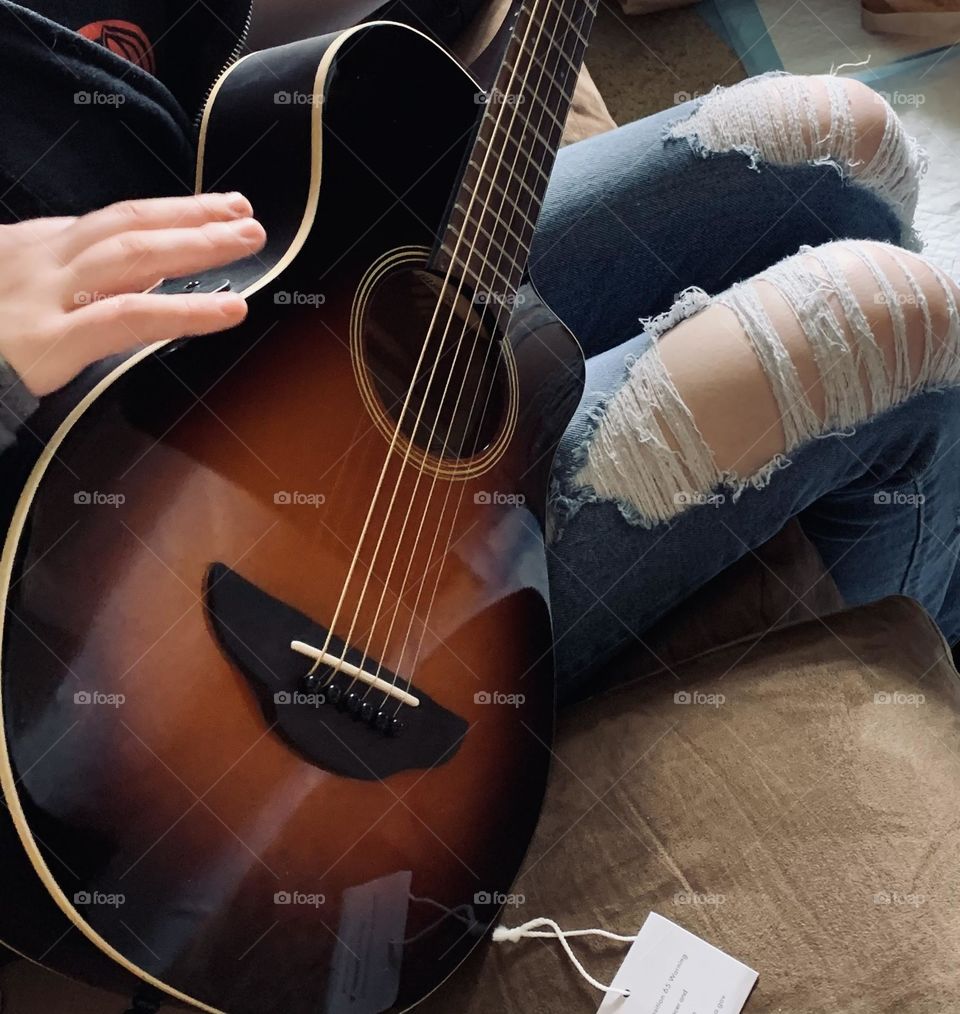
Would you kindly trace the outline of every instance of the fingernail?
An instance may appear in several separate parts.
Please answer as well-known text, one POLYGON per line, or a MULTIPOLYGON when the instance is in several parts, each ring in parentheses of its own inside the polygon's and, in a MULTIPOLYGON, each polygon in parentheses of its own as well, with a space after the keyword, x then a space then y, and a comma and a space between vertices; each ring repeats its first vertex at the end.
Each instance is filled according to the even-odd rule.
POLYGON ((247 198, 239 192, 232 192, 227 195, 229 208, 237 214, 248 216, 252 214, 252 208, 247 198))
POLYGON ((246 301, 242 296, 237 293, 226 292, 216 294, 217 302, 222 313, 229 316, 237 316, 246 312, 246 301))
POLYGON ((252 218, 247 218, 230 224, 238 236, 252 245, 260 242, 263 238, 264 232, 263 228, 258 221, 252 218))

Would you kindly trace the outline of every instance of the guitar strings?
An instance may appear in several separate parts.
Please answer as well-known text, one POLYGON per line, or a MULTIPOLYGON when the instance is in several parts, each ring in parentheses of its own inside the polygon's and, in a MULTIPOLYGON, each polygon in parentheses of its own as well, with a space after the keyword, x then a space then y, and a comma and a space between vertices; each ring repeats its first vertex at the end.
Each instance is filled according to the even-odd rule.
MULTIPOLYGON (((325 655, 329 650, 330 642, 349 589, 384 483, 415 387, 413 380, 405 397, 377 482, 343 586, 321 650, 325 655)), ((373 557, 370 562, 351 622, 349 631, 343 641, 343 653, 322 686, 329 685, 339 672, 346 657, 388 522, 400 487, 400 483, 413 445, 410 441, 405 452, 373 557)), ((457 251, 466 234, 470 210, 476 197, 476 191, 471 196, 464 225, 458 234, 455 248, 441 288, 441 296, 433 312, 418 359, 412 374, 414 380, 418 376, 443 305, 443 295, 450 283, 457 251)), ((440 355, 438 354, 431 373, 414 429, 416 433, 440 355)), ((535 0, 521 46, 525 43, 533 22, 532 16, 541 0, 535 0)), ((504 109, 500 108, 494 130, 498 128, 504 109)), ((318 659, 309 671, 308 676, 317 670, 320 664, 318 659)), ((516 70, 514 66, 508 88, 512 86, 516 70)), ((488 147, 481 173, 491 152, 488 147)), ((471 255, 476 244, 475 237, 471 255)))
MULTIPOLYGON (((427 622, 432 613, 442 574, 443 562, 449 554, 456 531, 456 523, 460 513, 467 486, 462 484, 454 512, 446 547, 439 557, 441 562, 428 605, 414 659, 409 668, 411 673, 415 670, 420 658, 427 629, 427 622)), ((426 583, 426 577, 430 572, 435 547, 439 531, 439 527, 434 536, 424 573, 424 578, 421 584, 421 593, 426 583)), ((566 93, 572 75, 578 71, 575 67, 568 66, 562 85, 558 85, 554 78, 554 84, 559 87, 562 93, 566 93)), ((566 42, 572 28, 575 34, 579 35, 579 31, 571 19, 567 18, 568 26, 565 30, 562 45, 566 45, 566 42)), ((487 410, 495 382, 494 377, 488 390, 481 413, 482 416, 487 410)), ((414 620, 411 620, 400 656, 402 658, 406 652, 407 640, 412 630, 414 620)), ((541 127, 546 109, 542 105, 536 133, 541 138, 541 127)), ((441 512, 445 512, 452 488, 452 484, 448 486, 441 512)), ((512 225, 519 211, 519 205, 514 205, 510 220, 512 225)), ((474 398, 470 408, 471 416, 475 407, 479 391, 479 387, 474 393, 474 398)), ((550 47, 555 44, 556 24, 550 37, 550 47)), ((510 172, 514 171, 520 153, 519 146, 510 172)), ((499 322, 506 308, 501 308, 498 314, 496 327, 499 328, 499 322)), ((532 210, 533 206, 532 194, 528 199, 526 210, 532 210)), ((420 592, 414 606, 413 616, 415 617, 420 598, 420 592)), ((498 210, 498 217, 506 200, 506 192, 498 210)), ((593 8, 588 1, 585 8, 584 13, 593 8)), ((498 270, 503 259, 502 253, 495 270, 498 270)), ((396 709, 395 714, 399 713, 403 705, 402 701, 396 709)), ((412 676, 407 681, 407 690, 409 690, 412 680, 412 676)), ((541 73, 540 82, 546 74, 541 73)), ((562 124, 559 129, 562 136, 562 124)), ((542 64, 541 70, 546 71, 542 64)), ((524 178, 528 175, 525 170, 524 178)), ((474 453, 477 449, 475 444, 474 453)), ((528 117, 528 126, 530 121, 528 117)))
MULTIPOLYGON (((413 543, 408 555, 406 570, 400 584, 395 605, 387 632, 384 638, 384 646, 375 673, 379 678, 383 665, 383 660, 388 650, 393 631, 403 603, 403 592, 407 585, 410 573, 413 567, 416 549, 419 545, 429 512, 428 509, 433 503, 436 486, 439 478, 438 474, 434 471, 431 485, 426 495, 426 508, 421 512, 420 521, 413 543)), ((372 629, 378 621, 392 575, 398 558, 404 535, 413 512, 416 494, 423 474, 422 469, 417 476, 410 500, 396 544, 394 552, 377 607, 374 619, 371 624, 371 633, 364 652, 364 662, 366 659, 372 637, 372 629)), ((448 373, 443 391, 440 398, 440 405, 426 446, 431 446, 435 438, 454 375, 457 361, 464 346, 470 320, 470 316, 465 316, 461 333, 457 341, 455 354, 448 373)), ((416 616, 416 612, 429 572, 428 567, 421 582, 416 601, 411 610, 411 617, 394 673, 393 686, 396 686, 399 672, 416 616)), ((524 78, 518 94, 522 95, 527 87, 532 63, 536 58, 536 53, 546 26, 546 18, 540 24, 530 55, 530 59, 524 73, 524 78)), ((466 389, 466 374, 456 396, 451 418, 455 418, 466 389)), ((472 361, 479 345, 482 327, 478 326, 474 334, 474 340, 467 360, 468 364, 472 361)), ((456 310, 456 300, 460 296, 463 283, 462 278, 445 329, 445 338, 453 323, 456 310)), ((475 272, 482 293, 484 268, 491 267, 486 255, 482 256, 483 265, 479 271, 475 272)), ((556 43, 555 33, 560 21, 558 11, 558 17, 549 34, 548 53, 556 43)), ((467 418, 469 431, 469 423, 472 419, 480 389, 479 383, 474 392, 474 397, 467 418)), ((515 173, 522 149, 518 142, 510 171, 511 175, 515 173)), ((512 133, 520 103, 515 103, 510 123, 507 128, 508 137, 512 133)), ((448 504, 453 484, 448 482, 445 496, 440 511, 441 517, 448 504)), ((495 216, 499 224, 506 201, 507 194, 505 189, 495 216)), ((504 256, 504 249, 501 247, 499 258, 491 281, 496 282, 504 256)), ((506 308, 502 304, 497 313, 493 331, 495 335, 499 330, 500 320, 506 308)), ((492 194, 496 176, 503 164, 502 157, 494 172, 494 176, 490 183, 490 196, 492 194)), ((438 525, 435 532, 428 563, 432 556, 440 530, 438 525)), ((484 408, 489 404, 490 396, 495 386, 495 373, 494 373, 484 408)), ((455 525, 465 484, 461 484, 461 496, 454 518, 455 525)), ((543 119, 545 108, 541 103, 539 126, 543 119)), ((364 700, 368 697, 373 687, 369 685, 362 699, 364 700)), ((513 215, 510 220, 511 226, 519 206, 514 204, 513 215)), ((532 113, 527 118, 524 126, 529 127, 532 122, 532 113)), ((543 65, 537 85, 544 80, 543 65)), ((381 709, 391 695, 385 693, 381 709)), ((472 453, 476 454, 476 442, 472 453)), ((412 680, 412 674, 408 682, 408 688, 412 680)), ((465 266, 469 269, 469 258, 465 266)), ((478 183, 486 182, 478 179, 478 183)), ((425 623, 430 616, 424 618, 425 623)), ((489 204, 483 210, 488 210, 489 204)), ((483 324, 482 318, 478 323, 483 324)), ((350 687, 356 682, 355 678, 350 687)))
MULTIPOLYGON (((421 599, 426 588, 441 529, 438 525, 434 532, 416 599, 411 609, 411 616, 398 657, 401 661, 406 655, 421 599)), ((442 562, 437 575, 423 622, 414 662, 408 667, 411 674, 415 668, 420 656, 442 575, 442 562)), ((531 219, 524 213, 533 209, 533 194, 529 191, 524 212, 518 199, 514 204, 505 227, 511 232, 519 214, 528 224, 531 219)), ((466 489, 466 483, 460 485, 459 497, 455 506, 449 534, 447 538, 447 553, 452 542, 466 489)), ((543 137, 541 130, 547 107, 541 102, 535 135, 544 145, 547 152, 553 144, 543 137)), ((498 309, 492 330, 494 335, 499 333, 504 313, 509 318, 511 308, 505 299, 498 309)), ((496 373, 493 371, 480 414, 481 419, 486 413, 496 384, 496 373)), ((502 268, 506 255, 505 247, 501 247, 498 260, 493 269, 493 282, 500 281, 504 273, 502 268)), ((559 11, 558 16, 549 33, 546 57, 557 44, 556 31, 560 24, 559 11)), ((504 217, 504 208, 507 203, 508 192, 504 187, 500 187, 502 197, 495 216, 498 225, 504 217)), ((441 517, 446 516, 453 489, 453 483, 448 483, 440 510, 441 517)), ((468 421, 473 419, 481 389, 479 383, 473 393, 473 397, 467 415, 468 421)), ((510 178, 515 176, 517 167, 523 149, 518 142, 509 173, 510 178)), ((465 381, 460 386, 452 415, 456 415, 467 386, 465 381)), ((468 360, 473 359, 480 342, 480 329, 474 332, 474 339, 468 360)), ((425 513, 421 519, 413 549, 418 546, 426 521, 425 513)), ((539 86, 546 76, 544 64, 540 63, 541 72, 532 93, 537 94, 539 86)), ((530 60, 540 62, 537 58, 541 32, 534 44, 530 60)), ((530 160, 521 177, 527 179, 531 167, 536 168, 536 160, 530 160)), ((484 291, 483 268, 476 273, 480 291, 484 291)), ((401 602, 398 600, 390 630, 387 635, 388 644, 401 602)), ((468 321, 464 320, 459 342, 462 343, 467 333, 468 321)), ((401 588, 405 587, 412 567, 411 556, 401 588)), ((524 132, 533 124, 533 109, 524 124, 524 132)), ((571 23, 568 18, 568 27, 565 31, 562 42, 566 43, 571 23)), ((528 66, 522 89, 527 87, 527 78, 532 67, 528 66)), ((480 436, 478 432, 472 454, 477 452, 480 436)), ((496 173, 490 181, 491 192, 496 184, 496 173)), ((430 500, 437 481, 436 474, 430 492, 430 500)), ((561 86, 554 83, 563 92, 567 82, 561 86)), ((412 680, 412 676, 407 681, 408 689, 412 680)), ((384 704, 390 696, 385 694, 384 704)), ((512 131, 513 125, 512 121, 508 129, 512 131)), ((484 267, 490 266, 485 260, 484 267)), ((446 554, 441 554, 442 561, 446 554)))

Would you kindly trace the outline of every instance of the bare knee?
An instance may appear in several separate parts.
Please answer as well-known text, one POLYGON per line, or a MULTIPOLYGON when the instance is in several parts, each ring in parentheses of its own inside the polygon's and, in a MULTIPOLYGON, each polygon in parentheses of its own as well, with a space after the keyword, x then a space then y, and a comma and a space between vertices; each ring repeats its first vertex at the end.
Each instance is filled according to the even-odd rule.
MULTIPOLYGON (((883 356, 889 388, 886 402, 895 403, 905 395, 926 387, 950 383, 957 379, 954 364, 960 352, 960 334, 958 330, 958 308, 960 304, 960 287, 944 272, 925 257, 883 243, 860 241, 832 244, 823 251, 834 258, 849 287, 849 292, 864 316, 866 325, 883 356)), ((839 310, 840 295, 833 295, 831 302, 839 310)), ((871 392, 872 402, 880 400, 876 392, 871 392)), ((845 326, 848 332, 852 329, 844 313, 845 326)), ((815 251, 807 257, 817 259, 815 251)))
MULTIPOLYGON (((960 384, 960 287, 928 259, 881 242, 843 241, 807 250, 716 297, 711 304, 729 309, 762 369, 779 416, 776 434, 785 452, 827 431, 849 429, 926 389, 960 384)), ((756 468, 758 447, 751 444, 744 465, 756 468)))
POLYGON ((919 181, 925 166, 923 153, 884 98, 859 81, 833 76, 772 75, 748 80, 729 88, 716 90, 704 100, 692 116, 672 127, 670 136, 688 138, 704 155, 734 150, 752 153, 755 160, 780 165, 811 163, 832 164, 891 203, 906 228, 911 224, 917 203, 919 181))
POLYGON ((813 77, 814 86, 821 90, 823 96, 818 103, 818 112, 821 125, 825 131, 829 130, 831 121, 829 110, 833 89, 842 89, 848 104, 847 118, 852 139, 851 162, 849 167, 852 175, 858 176, 867 172, 881 153, 884 146, 884 139, 887 134, 893 134, 893 144, 906 147, 907 139, 902 124, 892 108, 882 95, 856 79, 829 77, 813 77))
POLYGON ((883 243, 846 241, 806 250, 716 297, 688 292, 678 305, 683 309, 650 324, 657 343, 631 370, 621 390, 608 403, 594 433, 578 481, 650 521, 666 520, 723 483, 762 485, 795 448, 830 431, 844 431, 928 388, 960 385, 960 288, 927 259, 883 243))

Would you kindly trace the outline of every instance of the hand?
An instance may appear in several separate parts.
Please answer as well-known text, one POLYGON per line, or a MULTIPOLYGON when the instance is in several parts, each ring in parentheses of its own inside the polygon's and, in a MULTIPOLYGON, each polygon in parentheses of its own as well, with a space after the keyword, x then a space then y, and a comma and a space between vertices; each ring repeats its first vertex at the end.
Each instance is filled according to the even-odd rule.
POLYGON ((246 301, 237 293, 161 295, 143 292, 162 278, 200 272, 260 251, 266 239, 263 227, 253 219, 250 203, 239 194, 206 194, 191 197, 136 200, 117 204, 79 217, 38 219, 0 227, 0 352, 31 392, 39 397, 65 384, 89 364, 109 355, 158 341, 219 331, 236 325, 246 317, 246 301))

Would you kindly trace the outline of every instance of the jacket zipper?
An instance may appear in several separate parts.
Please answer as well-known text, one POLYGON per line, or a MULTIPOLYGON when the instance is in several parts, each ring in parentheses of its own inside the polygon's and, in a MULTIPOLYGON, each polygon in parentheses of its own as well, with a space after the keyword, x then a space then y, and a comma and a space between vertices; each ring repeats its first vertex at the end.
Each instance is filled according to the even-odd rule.
POLYGON ((254 4, 254 0, 248 0, 246 14, 241 31, 233 50, 220 70, 214 77, 208 87, 199 106, 193 122, 194 133, 198 132, 207 103, 218 79, 239 59, 251 27, 254 4))

